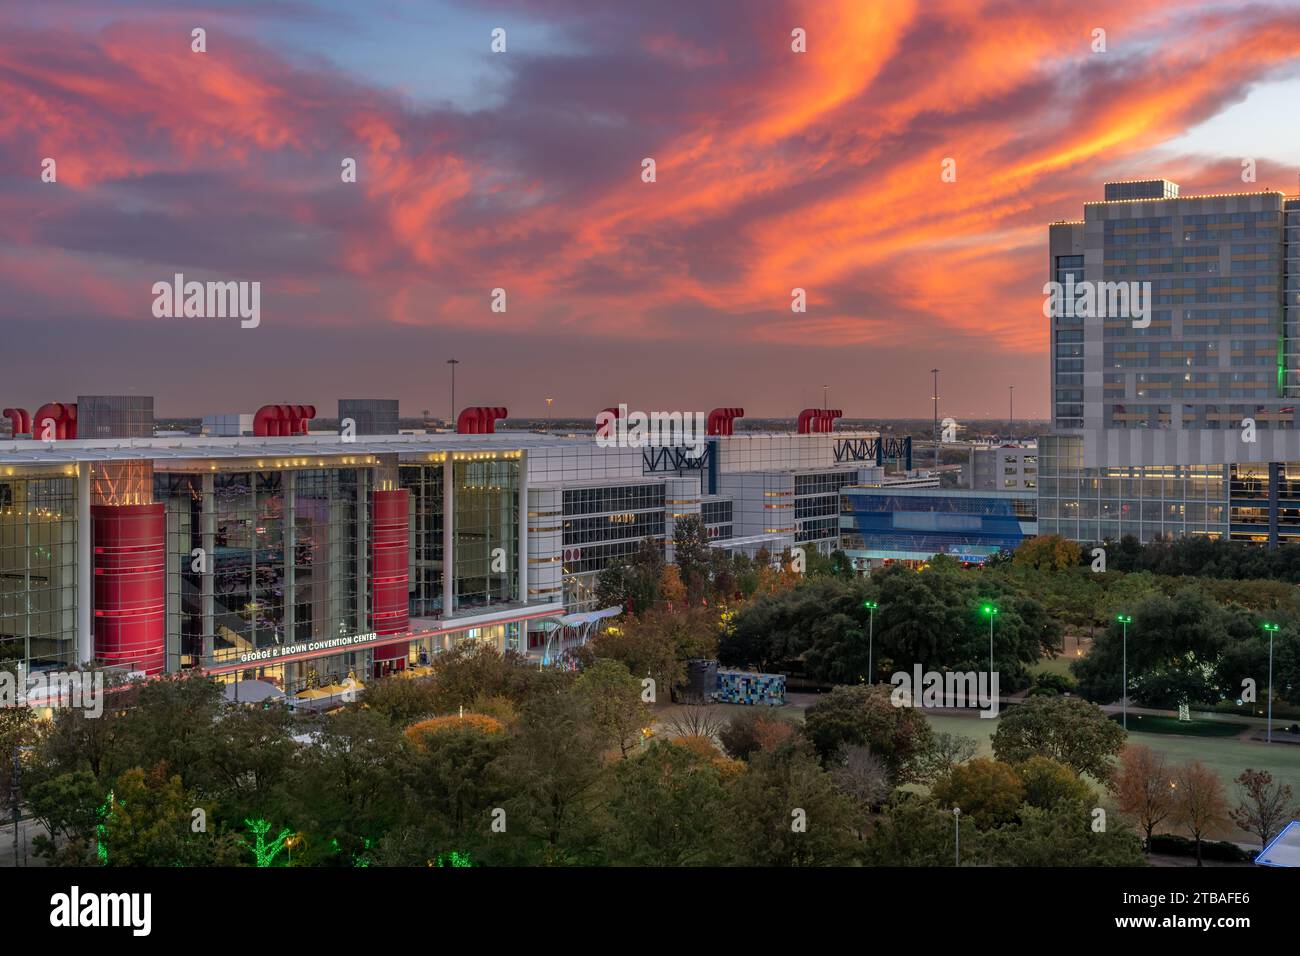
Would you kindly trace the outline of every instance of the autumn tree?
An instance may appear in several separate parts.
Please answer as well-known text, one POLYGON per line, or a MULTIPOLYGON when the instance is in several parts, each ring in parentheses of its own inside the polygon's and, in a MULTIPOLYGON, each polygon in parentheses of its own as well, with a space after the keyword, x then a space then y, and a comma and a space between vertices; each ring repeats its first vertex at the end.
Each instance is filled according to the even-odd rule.
POLYGON ((1053 572, 1063 571, 1079 564, 1081 554, 1079 545, 1066 539, 1059 535, 1043 535, 1027 539, 1018 546, 1013 555, 1013 565, 1026 567, 1053 572))
POLYGON ((1294 806, 1292 787, 1274 780, 1268 771, 1256 771, 1248 768, 1235 780, 1242 792, 1242 798, 1238 806, 1230 812, 1231 819, 1242 829, 1259 837, 1262 849, 1279 830, 1284 822, 1300 815, 1300 807, 1294 806))
POLYGON ((1175 778, 1175 791, 1171 819, 1175 824, 1184 828, 1195 842, 1197 867, 1202 865, 1201 849, 1203 840, 1226 826, 1231 820, 1229 805, 1217 774, 1196 759, 1176 769, 1175 778))
POLYGON ((1116 801, 1121 812, 1136 820, 1145 833, 1145 846, 1149 849, 1154 829, 1172 814, 1175 793, 1173 774, 1164 756, 1144 746, 1131 744, 1121 750, 1118 769, 1113 779, 1116 801))

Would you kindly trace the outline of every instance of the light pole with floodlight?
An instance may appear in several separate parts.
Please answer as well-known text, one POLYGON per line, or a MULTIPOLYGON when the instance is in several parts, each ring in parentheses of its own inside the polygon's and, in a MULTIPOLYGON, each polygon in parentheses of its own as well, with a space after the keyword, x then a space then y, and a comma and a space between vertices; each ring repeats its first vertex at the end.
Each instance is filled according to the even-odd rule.
POLYGON ((1266 741, 1271 744, 1273 685, 1273 654, 1274 636, 1280 628, 1277 624, 1266 622, 1262 625, 1269 635, 1269 661, 1268 684, 1267 724, 1266 741))
POLYGON ((1133 620, 1130 615, 1121 614, 1116 617, 1122 625, 1123 630, 1122 673, 1122 691, 1121 700, 1123 728, 1127 731, 1127 712, 1126 708, 1127 698, 1127 627, 1133 620))
POLYGON ((991 603, 986 603, 981 607, 981 612, 989 618, 990 630, 990 661, 989 678, 991 681, 994 670, 994 620, 999 611, 997 607, 991 603))
POLYGON ((873 601, 865 601, 864 605, 869 611, 869 654, 868 671, 869 683, 874 684, 873 654, 874 634, 874 612, 878 607, 878 603, 873 601))

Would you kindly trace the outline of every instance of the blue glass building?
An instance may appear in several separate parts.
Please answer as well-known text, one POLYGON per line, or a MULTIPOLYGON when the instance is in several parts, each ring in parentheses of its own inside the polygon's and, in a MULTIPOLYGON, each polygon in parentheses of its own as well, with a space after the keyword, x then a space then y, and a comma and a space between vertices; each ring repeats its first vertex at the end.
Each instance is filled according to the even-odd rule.
POLYGON ((1002 550, 1013 550, 1021 541, 1037 533, 1036 491, 978 491, 947 489, 907 489, 848 487, 841 490, 841 547, 861 570, 892 561, 923 563, 942 553, 964 563, 980 563, 1002 550))

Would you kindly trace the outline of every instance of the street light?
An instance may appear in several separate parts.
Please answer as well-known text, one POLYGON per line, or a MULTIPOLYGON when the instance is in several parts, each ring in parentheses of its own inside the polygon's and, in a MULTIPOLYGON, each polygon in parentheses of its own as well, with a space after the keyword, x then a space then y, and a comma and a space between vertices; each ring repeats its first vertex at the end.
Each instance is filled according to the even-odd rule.
POLYGON ((954 807, 953 811, 955 827, 955 866, 960 868, 960 817, 962 810, 958 807, 954 807))
POLYGON ((455 374, 456 366, 460 363, 458 359, 452 358, 445 361, 451 368, 451 416, 450 421, 454 424, 456 419, 455 394, 455 374))
POLYGON ((1271 743, 1273 685, 1273 652, 1274 636, 1280 628, 1276 623, 1264 622, 1261 627, 1269 633, 1269 664, 1267 718, 1267 725, 1266 742, 1271 743))
POLYGON ((938 374, 940 370, 935 368, 930 371, 934 377, 933 393, 934 411, 934 428, 933 437, 935 445, 935 464, 936 472, 940 464, 940 443, 938 411, 938 374))
POLYGON ((991 681, 994 670, 994 620, 999 611, 997 607, 991 603, 987 603, 982 606, 981 611, 984 615, 988 616, 990 625, 990 659, 989 678, 991 681))
POLYGON ((1116 619, 1122 624, 1123 632, 1123 652, 1122 675, 1122 695, 1121 699, 1123 728, 1127 731, 1127 713, 1126 709, 1127 697, 1127 627, 1133 620, 1130 615, 1120 614, 1116 619))
POLYGON ((874 612, 879 606, 877 602, 871 601, 864 601, 864 607, 869 610, 869 655, 868 674, 870 678, 870 683, 874 684, 873 654, 874 632, 874 612))

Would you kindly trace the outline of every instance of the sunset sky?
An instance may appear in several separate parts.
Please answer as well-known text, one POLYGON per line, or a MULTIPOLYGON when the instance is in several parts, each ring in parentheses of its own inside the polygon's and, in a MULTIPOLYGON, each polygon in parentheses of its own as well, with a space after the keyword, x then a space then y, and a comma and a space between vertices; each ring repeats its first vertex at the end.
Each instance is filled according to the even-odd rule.
POLYGON ((739 404, 752 415, 793 415, 823 394, 851 417, 929 416, 932 366, 941 368, 941 413, 962 417, 1006 415, 1008 385, 1015 385, 1017 418, 1048 415, 1047 327, 1042 312, 1048 221, 1078 218, 1106 180, 1167 177, 1190 193, 1297 189, 1300 153, 1300 2, 1078 0, 789 0, 501 0, 140 2, 5 1, 0 17, 0 404, 38 405, 94 392, 155 394, 159 415, 251 410, 268 401, 312 403, 331 416, 338 397, 399 397, 404 415, 448 412, 446 358, 458 357, 457 404, 505 405, 515 415, 585 414, 609 405, 687 410, 739 404), (242 330, 237 319, 153 317, 151 285, 180 271, 188 280, 261 281, 261 326, 242 330), (793 287, 807 289, 807 313, 790 312, 793 287), (1241 183, 1242 158, 1257 160, 1257 183, 1241 183), (207 30, 207 53, 191 52, 192 28, 207 30), (358 182, 341 182, 343 158, 357 159, 358 182), (807 54, 791 52, 793 28, 807 30, 807 54), (42 158, 56 159, 57 183, 41 182, 42 158), (507 291, 507 313, 489 310, 495 287, 507 291), (507 52, 490 52, 495 27, 506 29, 507 52), (644 157, 656 160, 657 182, 641 182, 644 157), (943 159, 956 160, 957 181, 941 181, 943 159), (1106 30, 1106 52, 1092 52, 1094 28, 1106 30))

